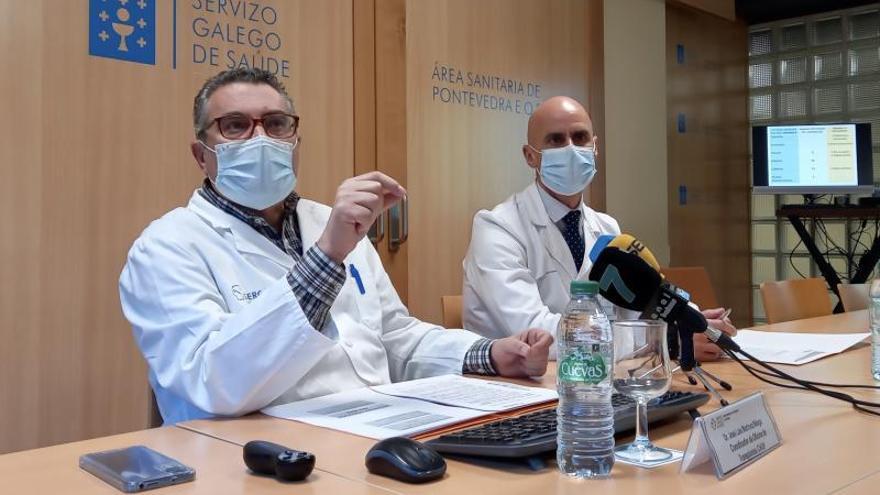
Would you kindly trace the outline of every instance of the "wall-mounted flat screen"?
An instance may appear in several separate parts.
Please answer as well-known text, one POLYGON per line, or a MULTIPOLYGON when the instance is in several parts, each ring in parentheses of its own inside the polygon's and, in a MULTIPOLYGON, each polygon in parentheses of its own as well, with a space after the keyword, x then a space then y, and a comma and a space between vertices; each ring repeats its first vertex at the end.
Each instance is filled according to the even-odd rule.
POLYGON ((862 123, 782 125, 756 126, 752 127, 753 147, 753 189, 754 193, 777 194, 856 194, 873 192, 873 174, 871 132, 870 124, 862 123))

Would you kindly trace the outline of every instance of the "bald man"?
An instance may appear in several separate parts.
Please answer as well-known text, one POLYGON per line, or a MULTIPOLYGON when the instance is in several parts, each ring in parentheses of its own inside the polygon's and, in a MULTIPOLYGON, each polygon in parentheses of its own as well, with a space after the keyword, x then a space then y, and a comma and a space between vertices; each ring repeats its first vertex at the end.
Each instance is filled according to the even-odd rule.
MULTIPOLYGON (((583 203, 583 193, 596 174, 597 140, 590 117, 581 104, 569 97, 557 96, 544 101, 529 118, 526 144, 521 147, 527 165, 535 171, 535 181, 490 211, 480 210, 474 218, 471 243, 464 261, 463 306, 463 327, 492 338, 508 336, 521 328, 542 328, 555 333, 563 312, 569 300, 569 287, 572 280, 587 279, 591 266, 588 254, 598 237, 605 234, 618 235, 621 229, 611 216, 594 211, 583 203)), ((695 338, 695 354, 699 361, 717 360, 721 352, 701 334, 695 338)), ((714 326, 733 334, 735 329, 728 320, 719 321, 723 308, 703 311, 714 326)), ((635 319, 639 314, 619 308, 601 300, 610 318, 635 319)))

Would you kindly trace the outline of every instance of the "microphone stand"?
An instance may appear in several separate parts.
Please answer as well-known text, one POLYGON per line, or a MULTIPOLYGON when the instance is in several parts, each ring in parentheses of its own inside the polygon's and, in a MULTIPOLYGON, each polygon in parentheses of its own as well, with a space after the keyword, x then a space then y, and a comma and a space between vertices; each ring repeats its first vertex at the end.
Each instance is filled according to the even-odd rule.
POLYGON ((726 391, 732 391, 731 385, 714 374, 702 368, 699 362, 694 358, 693 339, 694 332, 675 322, 669 322, 668 325, 673 331, 667 335, 671 358, 677 360, 682 371, 691 385, 702 384, 705 389, 719 401, 722 407, 730 404, 721 394, 711 382, 715 382, 726 391))
MULTIPOLYGON (((694 374, 700 382, 712 395, 718 399, 722 407, 730 404, 711 383, 706 378, 707 372, 697 365, 692 370, 694 374)), ((719 381, 717 377, 710 375, 712 379, 720 384, 723 381, 719 381)))

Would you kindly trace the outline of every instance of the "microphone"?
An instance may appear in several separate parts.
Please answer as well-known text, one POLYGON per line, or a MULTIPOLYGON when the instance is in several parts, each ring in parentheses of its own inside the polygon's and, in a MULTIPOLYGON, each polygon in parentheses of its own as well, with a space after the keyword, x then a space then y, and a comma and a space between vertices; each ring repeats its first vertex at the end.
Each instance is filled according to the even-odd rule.
MULTIPOLYGON (((616 247, 623 251, 636 255, 641 259, 646 262, 655 270, 659 273, 661 269, 659 264, 656 258, 650 250, 639 240, 632 235, 623 233, 615 236, 609 235, 603 235, 599 237, 590 252, 589 257, 592 262, 595 262, 602 250, 608 247, 616 247)), ((670 283, 670 287, 673 289, 686 300, 690 301, 690 294, 685 290, 670 283)), ((661 279, 665 280, 665 276, 660 272, 661 279)))
POLYGON ((726 401, 711 384, 708 379, 714 380, 726 390, 732 390, 731 385, 701 368, 694 355, 693 334, 705 332, 709 339, 727 351, 739 347, 730 337, 718 330, 709 326, 707 320, 695 305, 689 301, 690 297, 687 292, 664 280, 657 267, 651 264, 657 260, 642 243, 624 234, 617 238, 609 236, 601 241, 605 247, 593 248, 590 254, 595 263, 589 274, 590 280, 599 282, 601 295, 613 303, 628 309, 642 311, 641 317, 668 322, 667 340, 670 357, 677 360, 691 383, 696 385, 697 381, 690 375, 692 371, 703 386, 718 398, 722 405, 728 405, 726 401))
POLYGON ((642 317, 650 319, 661 319, 665 321, 674 321, 696 333, 703 333, 708 327, 708 322, 699 310, 692 306, 687 296, 683 295, 681 289, 665 280, 660 286, 649 304, 642 312, 642 317))
POLYGON ((620 307, 631 310, 642 311, 648 306, 662 282, 661 275, 648 264, 633 254, 625 252, 616 247, 605 247, 598 254, 589 273, 588 278, 593 281, 598 282, 601 295, 610 302, 620 307))
POLYGON ((615 305, 631 310, 641 311, 643 318, 669 320, 685 323, 696 332, 703 332, 708 324, 701 313, 690 306, 687 293, 676 286, 663 280, 659 272, 639 256, 608 245, 598 253, 594 261, 588 277, 599 284, 600 294, 615 305))
POLYGON ((600 294, 614 304, 623 308, 642 312, 642 318, 666 321, 672 331, 669 332, 669 355, 677 357, 683 369, 689 371, 696 363, 693 352, 693 333, 703 333, 708 325, 704 316, 688 304, 688 300, 675 285, 663 281, 659 273, 649 263, 634 253, 624 251, 619 248, 608 245, 597 254, 588 279, 598 282, 600 294))
POLYGON ((590 252, 589 256, 590 262, 595 262, 600 252, 607 247, 615 247, 623 251, 636 255, 647 263, 656 271, 660 272, 660 266, 652 252, 640 241, 630 234, 621 234, 614 236, 606 234, 599 236, 590 252))

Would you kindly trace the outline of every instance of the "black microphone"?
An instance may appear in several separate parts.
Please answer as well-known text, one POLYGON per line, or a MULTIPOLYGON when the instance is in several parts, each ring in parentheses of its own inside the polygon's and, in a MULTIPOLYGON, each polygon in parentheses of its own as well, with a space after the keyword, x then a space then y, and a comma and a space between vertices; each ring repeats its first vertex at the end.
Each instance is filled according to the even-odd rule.
POLYGON ((610 246, 603 249, 596 258, 588 276, 590 280, 598 282, 600 293, 605 299, 618 306, 629 310, 644 311, 654 297, 662 281, 661 275, 647 263, 637 256, 610 246))
POLYGON ((623 308, 642 312, 643 318, 677 322, 685 325, 694 332, 701 333, 707 328, 707 321, 701 313, 689 305, 685 292, 674 285, 663 280, 657 271, 637 255, 610 246, 603 249, 598 255, 588 276, 590 280, 598 282, 601 295, 614 304, 623 308))
POLYGON ((708 328, 708 323, 702 313, 693 308, 674 285, 664 282, 660 287, 649 305, 642 313, 641 318, 666 320, 670 330, 667 335, 670 358, 677 360, 684 371, 691 371, 697 364, 694 353, 693 340, 693 333, 704 333, 708 328))
POLYGON ((670 330, 667 335, 670 355, 673 359, 677 358, 683 370, 690 371, 696 364, 693 347, 693 333, 701 333, 706 331, 708 324, 704 315, 689 305, 684 291, 663 280, 660 275, 651 265, 634 253, 624 251, 612 246, 607 246, 599 253, 589 274, 589 279, 598 282, 600 294, 614 304, 623 308, 642 312, 642 318, 666 321, 670 330))
POLYGON ((686 327, 695 333, 703 333, 708 327, 708 323, 703 314, 689 304, 689 299, 682 295, 681 289, 665 280, 658 288, 652 299, 643 311, 641 317, 649 319, 660 319, 666 321, 674 321, 686 327))

